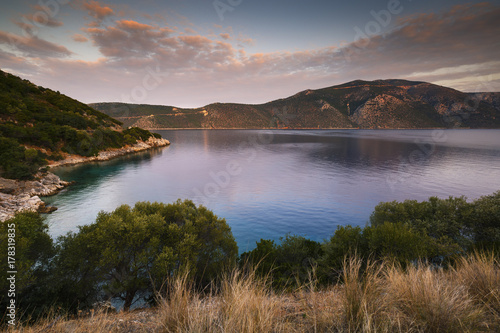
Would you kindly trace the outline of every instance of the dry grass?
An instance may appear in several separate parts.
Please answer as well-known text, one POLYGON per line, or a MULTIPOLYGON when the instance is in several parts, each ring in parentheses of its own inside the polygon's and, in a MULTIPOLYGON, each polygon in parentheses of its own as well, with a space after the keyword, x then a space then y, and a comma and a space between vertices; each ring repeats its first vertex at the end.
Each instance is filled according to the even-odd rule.
POLYGON ((46 319, 33 326, 17 328, 14 332, 200 332, 394 332, 489 332, 500 331, 500 264, 492 255, 477 254, 460 260, 454 268, 444 271, 423 265, 405 269, 389 264, 362 263, 357 257, 345 261, 342 282, 334 286, 318 289, 314 278, 306 285, 291 293, 277 294, 272 291, 268 281, 256 277, 255 272, 243 273, 237 270, 223 278, 219 290, 201 294, 194 291, 186 275, 182 275, 170 282, 169 294, 162 298, 157 308, 126 313, 110 314, 98 313, 86 318, 72 319, 46 319))
POLYGON ((410 267, 404 275, 399 270, 393 267, 387 271, 385 280, 387 293, 389 299, 387 303, 403 317, 403 327, 423 332, 477 332, 487 328, 484 318, 484 313, 482 309, 474 304, 469 296, 465 287, 461 285, 457 285, 450 280, 451 276, 440 271, 433 270, 429 267, 418 268, 410 267))
POLYGON ((143 309, 143 310, 124 313, 112 314, 100 312, 101 313, 91 312, 90 316, 73 319, 62 316, 52 316, 48 315, 47 318, 41 320, 34 326, 22 325, 12 330, 6 330, 10 332, 37 333, 47 332, 56 333, 68 333, 72 332, 83 333, 118 333, 135 332, 139 333, 146 332, 157 332, 158 312, 154 309, 143 309))
POLYGON ((182 276, 174 281, 170 298, 161 300, 160 315, 163 320, 162 329, 167 332, 290 332, 291 327, 287 327, 286 317, 282 312, 282 299, 272 293, 264 280, 256 279, 254 270, 244 276, 240 271, 234 271, 222 279, 220 294, 211 293, 203 298, 192 292, 186 276, 182 276))
POLYGON ((453 278, 453 282, 458 286, 464 287, 467 291, 471 299, 485 310, 488 317, 493 319, 491 329, 494 331, 500 331, 500 261, 492 254, 476 253, 472 256, 461 258, 456 267, 449 273, 453 278))

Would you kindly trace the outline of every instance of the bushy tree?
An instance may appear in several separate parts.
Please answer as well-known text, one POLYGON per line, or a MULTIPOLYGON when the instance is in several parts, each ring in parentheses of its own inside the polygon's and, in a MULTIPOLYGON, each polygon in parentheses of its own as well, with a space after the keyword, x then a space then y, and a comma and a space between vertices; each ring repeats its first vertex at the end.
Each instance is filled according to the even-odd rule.
POLYGON ((442 199, 436 197, 432 197, 427 201, 406 200, 402 203, 397 201, 381 203, 375 207, 375 209, 370 218, 371 226, 377 226, 382 225, 386 222, 395 223, 402 223, 409 224, 412 228, 428 235, 436 240, 444 237, 458 244, 464 251, 471 247, 472 243, 471 239, 467 233, 465 222, 469 217, 472 212, 473 208, 471 204, 467 202, 465 197, 442 199))
POLYGON ((498 254, 500 247, 500 191, 499 191, 491 195, 483 196, 471 203, 472 210, 465 221, 467 232, 471 239, 474 245, 474 249, 491 250, 498 254))
POLYGON ((322 255, 323 251, 320 243, 308 239, 302 236, 292 235, 287 235, 281 238, 278 244, 271 240, 266 240, 262 239, 256 243, 256 248, 251 251, 243 253, 240 258, 240 265, 244 266, 249 264, 254 266, 258 274, 265 277, 270 277, 273 285, 277 288, 287 288, 296 286, 307 282, 310 277, 310 272, 318 267, 318 260, 322 255))
POLYGON ((346 225, 348 226, 338 226, 334 234, 330 238, 322 244, 324 253, 322 260, 322 264, 327 267, 339 270, 342 268, 344 257, 356 255, 362 258, 367 256, 369 252, 368 240, 364 236, 362 227, 354 226, 346 225))
POLYGON ((34 173, 38 171, 40 167, 46 164, 47 162, 44 158, 41 153, 33 149, 26 150, 26 147, 20 145, 16 140, 0 136, 0 176, 7 178, 18 179, 31 179, 34 173))
POLYGON ((139 202, 132 208, 126 205, 121 206, 111 213, 100 212, 94 224, 81 227, 78 233, 70 234, 60 239, 61 249, 57 262, 62 271, 72 272, 63 280, 62 285, 76 285, 76 290, 89 292, 75 297, 88 300, 90 295, 95 298, 101 293, 113 298, 118 297, 124 301, 124 309, 128 310, 137 295, 150 296, 161 285, 164 279, 183 269, 188 269, 192 275, 193 279, 199 283, 208 283, 224 270, 230 267, 235 263, 237 255, 237 246, 230 229, 225 220, 219 218, 203 206, 196 207, 192 201, 186 200, 171 204, 139 202))

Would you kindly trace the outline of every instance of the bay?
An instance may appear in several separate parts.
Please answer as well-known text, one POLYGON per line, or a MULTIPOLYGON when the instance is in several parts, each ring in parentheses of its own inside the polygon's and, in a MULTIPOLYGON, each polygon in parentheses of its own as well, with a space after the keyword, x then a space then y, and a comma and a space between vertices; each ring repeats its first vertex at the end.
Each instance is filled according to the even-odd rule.
POLYGON ((52 235, 56 237, 77 230, 78 226, 94 222, 98 211, 111 211, 122 204, 132 205, 138 201, 173 202, 178 199, 190 199, 209 208, 230 225, 241 252, 251 250, 261 238, 277 240, 288 233, 305 236, 318 242, 330 237, 339 225, 364 225, 368 223, 370 214, 379 202, 410 199, 425 200, 432 196, 443 198, 463 195, 471 200, 500 190, 500 130, 195 130, 157 131, 172 142, 171 146, 132 155, 105 162, 55 168, 51 170, 64 179, 76 183, 55 196, 43 200, 59 209, 47 217, 52 235))

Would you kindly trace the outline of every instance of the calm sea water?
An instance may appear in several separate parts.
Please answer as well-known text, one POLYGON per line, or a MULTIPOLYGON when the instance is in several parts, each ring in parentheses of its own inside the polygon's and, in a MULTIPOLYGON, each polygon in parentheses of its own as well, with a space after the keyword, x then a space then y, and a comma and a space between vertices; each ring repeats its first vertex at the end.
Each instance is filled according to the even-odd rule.
POLYGON ((121 204, 133 205, 136 201, 155 201, 168 202, 188 198, 213 210, 217 215, 226 219, 232 230, 241 251, 251 250, 260 238, 278 239, 288 233, 301 235, 320 241, 332 235, 338 225, 365 225, 375 206, 382 201, 411 199, 424 200, 431 196, 445 197, 464 195, 471 200, 500 190, 500 130, 337 130, 319 131, 188 130, 158 132, 171 141, 171 146, 106 162, 59 168, 52 170, 64 179, 77 183, 45 201, 60 208, 48 216, 51 234, 57 236, 77 229, 77 226, 93 222, 99 210, 111 211, 121 204))

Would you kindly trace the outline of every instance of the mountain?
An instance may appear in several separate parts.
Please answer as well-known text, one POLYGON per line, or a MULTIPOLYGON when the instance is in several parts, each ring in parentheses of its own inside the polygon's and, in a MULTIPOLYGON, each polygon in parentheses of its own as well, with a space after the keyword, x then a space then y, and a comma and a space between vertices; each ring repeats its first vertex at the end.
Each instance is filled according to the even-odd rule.
POLYGON ((144 141, 153 136, 160 136, 138 128, 122 130, 121 122, 82 103, 55 91, 38 86, 28 81, 0 70, 0 177, 19 179, 31 179, 41 166, 48 164, 48 160, 61 160, 71 155, 88 156, 96 156, 101 151, 136 144, 138 140, 144 141))
POLYGON ((428 83, 393 79, 389 80, 364 81, 360 80, 317 90, 306 90, 289 97, 257 105, 226 103, 214 103, 201 108, 186 109, 169 106, 126 104, 122 103, 96 103, 91 106, 123 122, 125 126, 137 126, 145 129, 180 128, 322 128, 364 128, 368 129, 381 128, 500 128, 500 93, 465 93, 449 88, 428 83))

